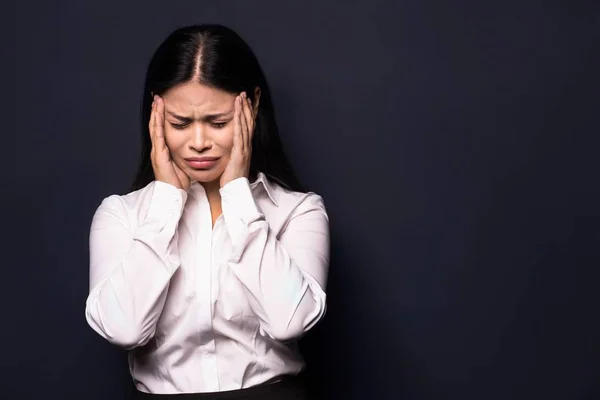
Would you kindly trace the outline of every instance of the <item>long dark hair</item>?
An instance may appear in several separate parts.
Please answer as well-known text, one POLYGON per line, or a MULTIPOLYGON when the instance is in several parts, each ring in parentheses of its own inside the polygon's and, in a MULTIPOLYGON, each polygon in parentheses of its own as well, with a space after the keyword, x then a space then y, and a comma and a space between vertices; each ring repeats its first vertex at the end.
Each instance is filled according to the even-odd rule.
POLYGON ((140 164, 131 189, 136 190, 143 188, 155 179, 150 157, 152 146, 148 126, 154 93, 160 95, 176 85, 189 82, 196 77, 202 84, 237 95, 244 90, 249 97, 254 95, 255 88, 259 87, 261 91, 258 113, 252 143, 252 155, 249 178, 252 182, 260 171, 270 179, 287 189, 302 192, 306 191, 299 181, 284 151, 277 127, 274 108, 266 78, 250 46, 232 29, 216 24, 205 24, 183 27, 174 31, 163 41, 154 54, 147 69, 141 107, 141 135, 142 143, 140 164))

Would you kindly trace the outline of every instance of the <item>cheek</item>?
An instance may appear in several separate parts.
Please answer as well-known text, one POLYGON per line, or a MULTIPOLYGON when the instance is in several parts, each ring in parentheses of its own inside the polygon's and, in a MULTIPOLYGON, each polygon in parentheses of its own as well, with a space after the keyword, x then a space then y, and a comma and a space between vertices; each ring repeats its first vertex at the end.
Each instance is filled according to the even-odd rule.
POLYGON ((176 152, 182 145, 184 141, 183 139, 182 141, 183 136, 177 132, 172 129, 166 129, 165 134, 165 142, 167 146, 171 152, 176 152))
POLYGON ((215 132, 214 140, 224 151, 230 152, 233 146, 233 128, 228 128, 220 130, 219 132, 215 132))

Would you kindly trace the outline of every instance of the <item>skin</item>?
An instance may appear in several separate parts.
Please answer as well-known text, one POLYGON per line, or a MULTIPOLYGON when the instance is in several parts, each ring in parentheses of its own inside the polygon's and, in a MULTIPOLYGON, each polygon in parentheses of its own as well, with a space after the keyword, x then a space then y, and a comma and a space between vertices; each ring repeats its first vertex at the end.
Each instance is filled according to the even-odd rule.
POLYGON ((193 81, 171 88, 161 96, 155 95, 149 125, 152 144, 151 158, 156 180, 164 182, 187 191, 192 181, 198 181, 205 189, 211 208, 213 225, 222 212, 219 189, 236 178, 248 177, 252 150, 251 143, 260 97, 260 89, 256 89, 253 102, 248 98, 245 92, 235 95, 193 81), (219 157, 214 165, 206 169, 192 168, 185 159, 190 157, 219 157))

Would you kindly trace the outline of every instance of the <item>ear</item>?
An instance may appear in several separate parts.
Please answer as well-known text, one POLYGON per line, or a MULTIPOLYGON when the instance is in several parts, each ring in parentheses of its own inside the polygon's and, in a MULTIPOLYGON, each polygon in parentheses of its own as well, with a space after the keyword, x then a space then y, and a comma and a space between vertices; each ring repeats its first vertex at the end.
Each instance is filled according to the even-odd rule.
POLYGON ((256 117, 258 112, 260 101, 261 90, 260 87, 257 86, 255 89, 254 93, 254 97, 252 103, 253 109, 253 113, 256 119, 256 117))

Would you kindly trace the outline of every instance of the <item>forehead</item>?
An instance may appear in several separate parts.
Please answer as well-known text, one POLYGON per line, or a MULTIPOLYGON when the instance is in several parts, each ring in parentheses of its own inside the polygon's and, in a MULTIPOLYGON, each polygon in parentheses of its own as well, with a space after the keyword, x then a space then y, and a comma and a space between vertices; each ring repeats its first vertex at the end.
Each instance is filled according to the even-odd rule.
POLYGON ((235 95, 197 82, 190 82, 175 86, 167 91, 162 96, 165 102, 165 106, 170 109, 175 110, 192 112, 193 111, 201 112, 222 111, 226 108, 232 108, 235 95))

